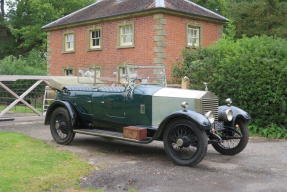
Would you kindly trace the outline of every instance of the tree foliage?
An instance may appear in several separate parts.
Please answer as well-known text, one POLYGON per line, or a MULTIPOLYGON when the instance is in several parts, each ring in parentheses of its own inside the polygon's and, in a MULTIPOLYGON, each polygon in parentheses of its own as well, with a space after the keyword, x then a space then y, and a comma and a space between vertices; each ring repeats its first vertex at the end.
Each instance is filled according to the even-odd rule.
POLYGON ((233 98, 234 104, 246 110, 252 115, 253 119, 257 120, 259 125, 267 126, 272 123, 279 125, 287 125, 287 90, 286 86, 287 82, 287 40, 271 37, 263 36, 261 37, 254 37, 250 38, 246 37, 238 40, 227 39, 223 39, 214 46, 200 50, 196 52, 188 50, 184 51, 184 63, 175 68, 174 75, 178 77, 188 76, 191 80, 193 89, 204 89, 203 82, 208 82, 210 90, 216 93, 221 99, 225 99, 229 97, 233 98))
POLYGON ((90 4, 96 0, 60 0, 62 1, 54 0, 21 0, 13 1, 9 1, 10 10, 7 14, 9 27, 17 43, 17 48, 21 54, 24 54, 35 48, 39 50, 46 51, 46 33, 42 30, 42 26, 59 18, 70 13, 90 4))
POLYGON ((12 56, 6 56, 4 59, 0 60, 0 75, 47 75, 47 64, 45 55, 41 52, 37 50, 32 50, 25 56, 21 56, 17 57, 10 55, 12 56))
POLYGON ((4 19, 5 13, 4 4, 4 0, 0 0, 0 21, 1 23, 4 19))
POLYGON ((286 17, 287 13, 287 0, 192 0, 192 1, 223 15, 230 19, 236 27, 236 33, 235 37, 239 38, 245 35, 250 37, 258 35, 279 36, 277 37, 287 38, 287 21, 286 17))
POLYGON ((227 11, 226 9, 228 1, 226 0, 192 0, 192 2, 196 3, 215 12, 220 14, 224 15, 228 14, 225 12, 227 11))
POLYGON ((270 36, 276 36, 280 37, 287 38, 287 21, 286 17, 287 13, 287 1, 273 0, 262 0, 258 1, 244 1, 236 3, 230 3, 228 7, 229 11, 229 17, 233 20, 235 25, 236 25, 237 31, 236 37, 241 37, 244 35, 251 37, 257 35, 262 35, 264 34, 270 36))

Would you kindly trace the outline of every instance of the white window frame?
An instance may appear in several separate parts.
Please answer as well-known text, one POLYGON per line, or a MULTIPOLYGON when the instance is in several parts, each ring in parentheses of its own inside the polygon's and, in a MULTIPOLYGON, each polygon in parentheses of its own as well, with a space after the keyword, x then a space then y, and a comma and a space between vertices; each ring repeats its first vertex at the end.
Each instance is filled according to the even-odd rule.
POLYGON ((134 25, 132 23, 129 23, 125 24, 119 25, 119 46, 122 47, 130 47, 134 46, 134 25))
POLYGON ((90 44, 90 49, 101 49, 102 39, 102 30, 99 28, 91 30, 90 31, 90 42, 89 40, 90 44), (93 39, 93 33, 97 32, 97 31, 99 32, 99 36, 98 37, 94 37, 93 39), (95 45, 95 47, 93 44, 94 40, 99 40, 99 45, 95 45))
POLYGON ((192 47, 196 48, 200 47, 201 39, 201 28, 199 26, 195 26, 189 25, 187 27, 187 45, 188 47, 192 47))
POLYGON ((65 52, 71 52, 75 50, 75 34, 73 33, 65 33, 64 36, 64 48, 65 52))
POLYGON ((91 67, 90 70, 91 71, 93 71, 95 73, 96 77, 96 78, 100 78, 101 76, 101 67, 99 66, 93 66, 95 67, 91 67))
POLYGON ((74 76, 74 72, 73 68, 65 68, 64 71, 64 75, 67 76, 74 76))

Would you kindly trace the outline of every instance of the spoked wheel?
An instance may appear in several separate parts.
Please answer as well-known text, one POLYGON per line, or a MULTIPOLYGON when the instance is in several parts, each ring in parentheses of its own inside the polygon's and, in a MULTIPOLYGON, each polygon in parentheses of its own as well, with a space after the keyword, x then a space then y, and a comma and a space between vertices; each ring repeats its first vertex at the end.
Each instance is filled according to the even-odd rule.
POLYGON ((207 137, 205 131, 200 130, 198 126, 194 123, 188 120, 183 119, 179 119, 169 124, 166 129, 164 133, 164 148, 166 153, 176 164, 181 165, 195 166, 203 159, 206 154, 207 150, 207 143, 208 145, 207 137))
POLYGON ((69 144, 73 141, 75 134, 72 129, 70 118, 70 117, 67 110, 66 109, 61 107, 62 108, 57 108, 52 114, 50 124, 50 130, 53 138, 57 143, 65 145, 69 144))
POLYGON ((247 126, 244 122, 240 121, 239 121, 237 122, 236 122, 234 127, 231 127, 227 128, 219 133, 218 133, 222 138, 222 142, 218 143, 214 143, 212 144, 215 149, 215 150, 224 155, 235 155, 239 153, 245 148, 247 144, 249 139, 249 135, 248 131, 247 126))

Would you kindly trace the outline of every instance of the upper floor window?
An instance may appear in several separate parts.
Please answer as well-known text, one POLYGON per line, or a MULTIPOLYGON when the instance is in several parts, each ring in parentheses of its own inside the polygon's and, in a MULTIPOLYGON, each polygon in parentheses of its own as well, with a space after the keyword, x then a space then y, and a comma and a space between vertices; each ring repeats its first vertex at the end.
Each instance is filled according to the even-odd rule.
POLYGON ((101 41, 102 38, 101 29, 94 29, 96 30, 91 30, 90 33, 90 49, 100 49, 101 47, 101 43, 102 39, 101 41))
POLYGON ((68 33, 64 35, 65 40, 64 47, 66 52, 74 51, 74 42, 75 38, 74 37, 74 33, 68 33))
POLYGON ((187 30, 187 45, 190 47, 199 47, 200 45, 200 27, 197 27, 188 25, 187 30))
POLYGON ((119 28, 119 39, 120 37, 119 41, 120 47, 126 47, 133 46, 134 42, 134 29, 133 24, 123 24, 125 25, 120 25, 119 28))

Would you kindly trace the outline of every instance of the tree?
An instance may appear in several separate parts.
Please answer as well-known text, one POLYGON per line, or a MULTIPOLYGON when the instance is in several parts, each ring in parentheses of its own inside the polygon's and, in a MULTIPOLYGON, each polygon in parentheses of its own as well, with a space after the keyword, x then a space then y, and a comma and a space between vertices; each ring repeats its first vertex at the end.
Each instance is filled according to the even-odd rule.
POLYGON ((0 0, 0 5, 1 9, 0 16, 0 20, 2 20, 3 22, 5 14, 4 4, 4 0, 0 0))
POLYGON ((245 0, 237 1, 231 0, 228 4, 228 17, 233 20, 237 30, 236 37, 239 38, 245 35, 249 36, 249 37, 257 35, 261 35, 276 36, 287 38, 287 22, 286 18, 287 12, 287 4, 286 0, 263 0, 257 1, 249 0, 245 0))
POLYGON ((18 45, 17 48, 20 54, 25 54, 34 49, 45 51, 46 49, 46 33, 42 30, 42 26, 57 19, 88 5, 96 0, 48 0, 21 0, 13 1, 9 0, 10 9, 7 15, 9 19, 9 23, 11 31, 13 35, 16 39, 18 45))
POLYGON ((198 4, 215 12, 223 15, 226 15, 226 11, 227 1, 229 0, 190 0, 193 2, 198 4))

